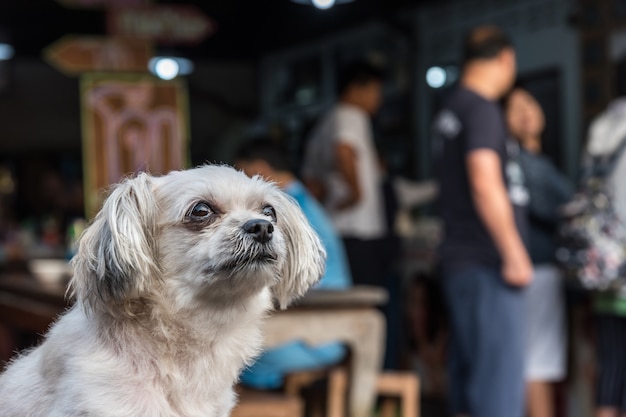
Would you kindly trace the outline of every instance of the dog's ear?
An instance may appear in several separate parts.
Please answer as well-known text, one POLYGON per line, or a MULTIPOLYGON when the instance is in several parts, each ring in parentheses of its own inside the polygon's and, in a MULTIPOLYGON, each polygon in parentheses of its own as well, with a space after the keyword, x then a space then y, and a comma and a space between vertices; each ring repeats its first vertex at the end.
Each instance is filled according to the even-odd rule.
POLYGON ((156 250, 157 206, 153 192, 153 187, 149 175, 142 173, 115 186, 91 225, 85 231, 80 239, 78 251, 72 262, 74 269, 74 275, 70 287, 73 294, 86 305, 92 309, 98 306, 106 307, 112 304, 119 304, 142 293, 148 284, 148 280, 158 276, 158 266, 156 262, 156 250))
POLYGON ((325 270, 326 252, 317 234, 312 228, 297 203, 290 197, 282 192, 279 192, 280 209, 277 214, 277 222, 285 237, 287 249, 286 259, 282 267, 280 279, 273 287, 273 293, 281 309, 286 308, 290 301, 302 295, 323 276, 325 270))

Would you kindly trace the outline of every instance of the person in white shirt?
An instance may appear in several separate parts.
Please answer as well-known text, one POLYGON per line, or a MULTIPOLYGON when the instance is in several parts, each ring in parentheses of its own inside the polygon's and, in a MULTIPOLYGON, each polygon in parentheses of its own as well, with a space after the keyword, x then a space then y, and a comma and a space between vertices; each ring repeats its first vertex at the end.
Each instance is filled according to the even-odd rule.
POLYGON ((344 240, 353 277, 355 283, 383 286, 387 268, 383 244, 387 231, 382 186, 383 177, 374 141, 371 120, 381 105, 382 91, 382 71, 364 61, 358 61, 346 67, 339 80, 339 101, 315 126, 305 148, 302 172, 303 181, 312 194, 320 201, 328 212, 337 230, 344 240))

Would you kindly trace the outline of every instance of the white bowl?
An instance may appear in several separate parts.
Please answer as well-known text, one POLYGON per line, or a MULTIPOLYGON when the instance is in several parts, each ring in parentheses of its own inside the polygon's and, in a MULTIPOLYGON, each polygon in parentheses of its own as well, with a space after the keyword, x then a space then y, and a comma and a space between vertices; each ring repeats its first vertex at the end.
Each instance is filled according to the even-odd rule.
POLYGON ((62 259, 33 259, 28 262, 28 266, 30 271, 37 281, 44 285, 48 285, 53 286, 65 284, 65 281, 72 275, 72 270, 68 262, 62 259))

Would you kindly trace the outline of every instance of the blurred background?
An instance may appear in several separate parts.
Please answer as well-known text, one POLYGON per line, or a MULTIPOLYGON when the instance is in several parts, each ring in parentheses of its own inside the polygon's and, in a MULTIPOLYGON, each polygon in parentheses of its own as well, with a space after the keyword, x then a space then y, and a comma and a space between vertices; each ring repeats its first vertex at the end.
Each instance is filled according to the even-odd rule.
MULTIPOLYGON (((458 78, 462 37, 470 27, 486 23, 498 24, 512 36, 517 52, 520 79, 540 103, 547 117, 543 152, 573 181, 577 181, 579 161, 589 122, 615 97, 616 68, 626 50, 626 2, 622 0, 220 0, 151 1, 147 0, 1 0, 0 5, 0 265, 8 272, 19 259, 71 257, 73 243, 101 200, 101 188, 141 168, 159 172, 211 162, 232 162, 235 152, 246 138, 265 132, 283 142, 295 162, 301 159, 305 138, 316 121, 336 101, 337 68, 349 61, 363 56, 384 68, 383 106, 374 120, 375 138, 389 174, 417 183, 433 178, 429 132, 440 99, 458 78), (107 147, 109 137, 118 138, 117 148, 107 147), (157 153, 144 143, 155 138, 157 153)), ((403 238, 403 275, 410 283, 417 274, 428 274, 440 230, 429 203, 412 208, 400 226, 403 238)), ((405 326, 416 326, 415 334, 426 329, 433 344, 437 343, 437 299, 429 286, 408 286, 405 326)), ((417 336, 407 329, 402 367, 420 370, 433 396, 442 395, 441 354, 427 363, 410 355, 417 336)))
POLYGON ((499 24, 511 34, 517 47, 520 78, 539 100, 546 114, 545 152, 574 180, 587 122, 607 104, 613 94, 613 67, 626 46, 626 4, 618 0, 474 0, 387 0, 321 1, 317 8, 312 0, 150 2, 143 0, 5 0, 0 3, 0 113, 3 127, 0 143, 1 184, 8 183, 2 191, 10 203, 2 212, 22 220, 30 216, 41 217, 54 209, 69 217, 82 214, 83 144, 92 127, 88 119, 86 84, 97 84, 94 74, 106 74, 106 79, 136 78, 126 82, 136 83, 150 68, 154 75, 175 80, 180 98, 174 105, 180 116, 179 132, 188 145, 186 165, 214 161, 229 161, 243 136, 257 130, 271 131, 285 140, 296 159, 309 128, 335 100, 336 67, 363 55, 385 67, 384 106, 375 121, 376 137, 391 172, 413 179, 427 179, 432 173, 429 140, 430 123, 440 95, 457 79, 461 38, 467 29, 481 23, 499 24), (57 198, 40 199, 43 187, 57 198))

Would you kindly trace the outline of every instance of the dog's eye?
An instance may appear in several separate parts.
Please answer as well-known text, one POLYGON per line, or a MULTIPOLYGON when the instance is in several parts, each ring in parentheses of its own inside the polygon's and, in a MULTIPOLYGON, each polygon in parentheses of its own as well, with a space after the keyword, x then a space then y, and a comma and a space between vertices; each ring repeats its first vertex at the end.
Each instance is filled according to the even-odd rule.
POLYGON ((268 205, 264 207, 262 212, 263 214, 264 215, 270 217, 275 221, 276 221, 276 214, 275 209, 271 206, 268 205))
POLYGON ((196 220, 202 220, 210 216, 213 212, 208 204, 204 202, 200 202, 193 206, 189 213, 189 217, 196 220))

